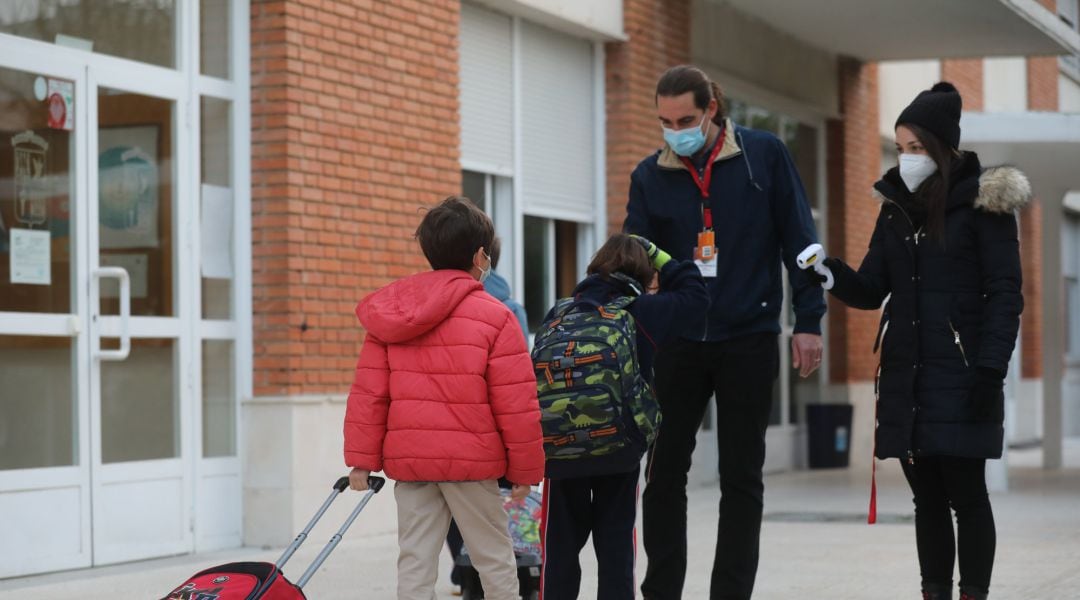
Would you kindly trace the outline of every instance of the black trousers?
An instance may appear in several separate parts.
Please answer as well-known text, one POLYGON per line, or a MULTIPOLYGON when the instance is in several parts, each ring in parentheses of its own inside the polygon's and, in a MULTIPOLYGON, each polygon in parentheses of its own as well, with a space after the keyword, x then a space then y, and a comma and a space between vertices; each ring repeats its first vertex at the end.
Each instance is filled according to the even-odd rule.
POLYGON ((649 456, 643 500, 643 533, 648 565, 641 593, 649 600, 681 598, 687 567, 687 477, 698 431, 709 399, 715 392, 721 493, 717 538, 710 589, 711 599, 750 599, 757 572, 764 488, 762 471, 765 455, 765 435, 771 410, 773 390, 779 367, 778 337, 774 334, 758 334, 724 342, 681 342, 665 348, 658 354, 655 367, 655 388, 663 413, 661 428, 649 456))
POLYGON ((988 593, 996 547, 996 529, 985 481, 985 459, 934 456, 917 458, 913 465, 901 460, 903 470, 914 495, 917 546, 922 580, 924 589, 951 589, 955 562, 959 557, 960 589, 967 592, 988 593), (952 511, 956 514, 957 532, 954 540, 952 511))
POLYGON ((543 533, 544 555, 542 582, 542 600, 575 600, 579 594, 581 575, 579 556, 591 533, 598 565, 598 583, 597 600, 634 600, 634 566, 636 550, 635 520, 640 467, 631 472, 589 477, 545 480, 543 533))

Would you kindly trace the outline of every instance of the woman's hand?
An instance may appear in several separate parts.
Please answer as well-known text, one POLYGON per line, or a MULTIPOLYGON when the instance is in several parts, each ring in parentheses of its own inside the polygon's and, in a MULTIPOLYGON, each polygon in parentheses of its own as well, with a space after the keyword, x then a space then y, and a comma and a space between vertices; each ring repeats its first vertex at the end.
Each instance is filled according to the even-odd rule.
POLYGON ((976 422, 1000 423, 1004 417, 1004 381, 1005 375, 995 369, 977 366, 975 383, 970 392, 970 402, 974 409, 976 422))

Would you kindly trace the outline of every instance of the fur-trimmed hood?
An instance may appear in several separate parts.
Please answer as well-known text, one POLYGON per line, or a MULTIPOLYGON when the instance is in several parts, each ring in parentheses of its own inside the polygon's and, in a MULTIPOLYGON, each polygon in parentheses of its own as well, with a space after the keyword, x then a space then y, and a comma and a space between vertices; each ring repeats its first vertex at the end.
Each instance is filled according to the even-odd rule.
POLYGON ((979 176, 979 193, 975 201, 975 207, 988 212, 997 213, 1011 213, 1022 208, 1030 201, 1032 194, 1030 182, 1024 173, 1015 167, 1007 166, 988 167, 979 176))
MULTIPOLYGON (((965 151, 965 156, 954 177, 949 203, 950 206, 971 203, 975 208, 991 213, 1008 214, 1022 208, 1030 201, 1032 194, 1030 182, 1023 172, 1013 166, 1000 166, 980 168, 976 154, 965 151), (976 188, 975 174, 978 172, 976 188)), ((887 200, 902 203, 910 196, 899 175, 899 167, 893 167, 873 186, 872 195, 879 202, 887 200)))

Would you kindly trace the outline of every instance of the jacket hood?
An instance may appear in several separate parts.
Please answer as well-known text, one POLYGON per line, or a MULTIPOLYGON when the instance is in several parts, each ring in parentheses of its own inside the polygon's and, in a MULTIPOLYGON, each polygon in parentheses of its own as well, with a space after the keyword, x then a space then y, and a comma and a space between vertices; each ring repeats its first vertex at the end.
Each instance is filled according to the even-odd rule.
POLYGON ((621 296, 637 296, 628 284, 605 277, 598 274, 592 274, 587 277, 576 286, 572 293, 575 298, 584 296, 599 301, 606 302, 611 299, 621 296))
POLYGON ((1014 167, 1004 166, 986 168, 979 178, 979 194, 975 202, 975 207, 985 211, 995 213, 1011 213, 1018 209, 1023 208, 1030 200, 1032 193, 1030 182, 1024 173, 1014 167))
POLYGON ((493 270, 483 283, 483 288, 491 295, 501 302, 505 302, 511 298, 509 284, 506 279, 493 270))
POLYGON ((356 308, 356 314, 364 328, 379 339, 389 343, 401 343, 415 338, 426 333, 444 321, 466 296, 475 291, 482 290, 483 286, 465 271, 449 269, 421 273, 402 279, 374 292, 362 300, 356 308))
MULTIPOLYGON (((948 203, 950 207, 966 202, 985 212, 1007 214, 1023 207, 1029 202, 1032 194, 1030 182, 1020 170, 1010 166, 1001 166, 982 168, 974 152, 965 152, 965 157, 959 164, 953 176, 952 189, 948 203)), ((898 167, 893 167, 873 186, 872 195, 878 201, 889 200, 903 204, 911 196, 900 177, 898 167)))

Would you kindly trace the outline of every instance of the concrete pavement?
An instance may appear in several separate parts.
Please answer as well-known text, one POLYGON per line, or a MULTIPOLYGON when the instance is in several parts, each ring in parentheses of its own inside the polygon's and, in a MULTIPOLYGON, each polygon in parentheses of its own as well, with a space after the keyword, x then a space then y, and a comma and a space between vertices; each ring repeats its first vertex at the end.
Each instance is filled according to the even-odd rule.
MULTIPOLYGON (((896 461, 879 464, 879 525, 865 525, 870 473, 844 470, 795 472, 768 476, 766 484, 766 518, 763 527, 761 563, 754 599, 877 600, 918 598, 918 576, 910 495, 896 461)), ((1080 440, 1070 440, 1066 470, 1042 471, 1037 448, 1010 454, 1010 491, 992 495, 998 528, 998 549, 991 598, 1025 600, 1080 599, 1080 440)), ((0 597, 24 600, 159 598, 198 569, 235 560, 275 560, 281 549, 256 548, 186 556, 70 572, 0 581, 0 597)), ((396 539, 395 535, 348 536, 305 591, 312 600, 389 600, 395 597, 396 539)), ((717 489, 711 486, 690 491, 689 522, 690 563, 684 599, 706 599, 715 537, 717 489)), ((324 542, 316 537, 297 553, 285 572, 296 579, 324 542)), ((584 571, 581 598, 595 598, 596 570, 591 546, 581 554, 584 571)), ((446 577, 438 587, 439 600, 453 598, 446 577)), ((639 549, 639 579, 644 569, 644 553, 639 549)), ((441 571, 448 572, 450 559, 444 554, 441 571)))

